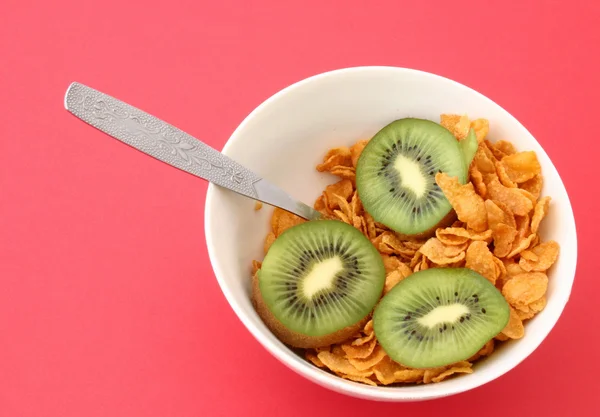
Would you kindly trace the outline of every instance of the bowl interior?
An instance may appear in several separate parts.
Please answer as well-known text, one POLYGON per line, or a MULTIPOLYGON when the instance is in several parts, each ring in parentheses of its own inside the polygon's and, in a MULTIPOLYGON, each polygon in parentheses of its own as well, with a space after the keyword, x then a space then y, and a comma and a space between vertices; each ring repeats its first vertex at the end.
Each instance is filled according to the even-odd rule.
POLYGON ((474 373, 434 384, 406 387, 370 387, 335 377, 305 362, 273 336, 254 311, 249 296, 252 259, 262 260, 264 239, 269 230, 269 219, 273 209, 265 205, 261 211, 254 211, 254 201, 210 184, 206 205, 206 236, 210 259, 223 292, 239 318, 260 343, 285 364, 313 381, 337 391, 361 397, 392 400, 425 399, 461 392, 483 384, 505 373, 527 357, 542 341, 557 321, 569 297, 574 277, 577 251, 575 226, 571 206, 565 189, 557 171, 542 148, 523 126, 497 104, 465 86, 444 78, 415 70, 381 67, 365 67, 335 71, 307 79, 276 94, 256 109, 236 130, 222 152, 311 206, 327 184, 338 181, 337 177, 317 172, 315 168, 329 148, 344 145, 348 146, 360 139, 368 139, 387 123, 402 117, 418 117, 438 121, 441 113, 466 113, 472 118, 484 117, 490 121, 489 138, 492 142, 503 139, 512 141, 518 150, 534 150, 542 166, 544 178, 543 195, 552 196, 550 210, 539 231, 543 240, 554 239, 562 246, 559 260, 548 273, 550 279, 547 308, 526 324, 526 333, 523 339, 507 343, 487 360, 477 364, 474 373))

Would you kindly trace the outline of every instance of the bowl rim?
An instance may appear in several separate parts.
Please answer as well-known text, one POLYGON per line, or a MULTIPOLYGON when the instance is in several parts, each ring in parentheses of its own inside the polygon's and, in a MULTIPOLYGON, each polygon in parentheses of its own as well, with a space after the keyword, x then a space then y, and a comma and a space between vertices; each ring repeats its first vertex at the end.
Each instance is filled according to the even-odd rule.
POLYGON ((209 259, 219 286, 232 310, 250 333, 266 350, 283 364, 298 374, 322 386, 334 391, 359 398, 383 401, 418 401, 436 399, 469 391, 495 380, 513 369, 532 354, 547 337, 562 315, 571 294, 575 278, 578 253, 577 231, 571 201, 561 176, 551 159, 536 138, 511 114, 495 101, 466 85, 446 77, 429 72, 405 67, 387 66, 354 66, 331 70, 306 77, 287 86, 274 93, 251 111, 237 127, 226 142, 222 150, 223 154, 227 155, 229 149, 239 138, 240 134, 251 120, 281 97, 307 85, 325 78, 336 77, 343 74, 376 71, 386 71, 416 75, 427 77, 465 89, 494 105, 521 130, 538 144, 542 155, 556 171, 562 186, 565 191, 566 205, 571 214, 569 218, 574 235, 573 256, 566 268, 569 272, 570 284, 567 292, 555 294, 559 302, 552 316, 546 317, 546 323, 539 333, 537 339, 531 341, 523 351, 521 357, 512 357, 501 366, 495 367, 488 372, 487 378, 479 379, 466 379, 465 383, 449 388, 442 384, 428 384, 426 389, 415 392, 408 392, 401 387, 371 386, 350 381, 324 371, 300 358, 286 346, 278 344, 265 336, 243 312, 224 280, 224 275, 217 262, 218 257, 213 242, 215 238, 209 225, 213 216, 214 200, 218 188, 209 182, 205 202, 204 229, 209 259))

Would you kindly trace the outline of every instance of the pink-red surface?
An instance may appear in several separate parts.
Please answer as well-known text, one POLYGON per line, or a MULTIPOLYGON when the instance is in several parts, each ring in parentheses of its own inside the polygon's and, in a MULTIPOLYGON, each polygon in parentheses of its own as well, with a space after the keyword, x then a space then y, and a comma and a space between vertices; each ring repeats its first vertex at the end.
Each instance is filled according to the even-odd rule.
POLYGON ((423 1, 170 1, 157 3, 117 1, 1 1, 0 12, 0 417, 199 416, 443 415, 448 416, 600 416, 598 399, 600 368, 598 302, 600 283, 598 276, 598 128, 600 5, 592 1, 427 2, 423 1), (219 149, 243 118, 264 99, 291 83, 326 70, 359 65, 395 65, 425 70, 455 79, 486 94, 518 118, 544 146, 561 174, 574 205, 579 239, 579 264, 571 300, 557 326, 536 352, 514 370, 490 384, 461 395, 425 403, 383 404, 345 397, 309 383, 276 361, 254 340, 231 311, 216 282, 205 249, 203 215, 206 183, 151 159, 80 122, 63 109, 63 94, 71 81, 78 80, 155 114, 219 149))

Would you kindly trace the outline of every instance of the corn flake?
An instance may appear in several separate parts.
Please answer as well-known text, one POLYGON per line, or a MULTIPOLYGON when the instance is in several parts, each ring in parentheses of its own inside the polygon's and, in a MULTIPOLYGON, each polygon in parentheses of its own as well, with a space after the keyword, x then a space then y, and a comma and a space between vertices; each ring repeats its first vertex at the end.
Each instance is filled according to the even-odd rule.
POLYGON ((347 147, 340 147, 338 148, 334 148, 327 152, 323 160, 322 164, 317 165, 317 171, 322 172, 329 171, 331 172, 333 168, 338 166, 345 167, 352 167, 352 161, 350 149, 347 147))
POLYGON ((262 263, 258 261, 254 260, 252 262, 252 275, 255 275, 257 272, 261 267, 262 263))
POLYGON ((504 328, 501 333, 511 339, 521 339, 524 335, 524 327, 522 321, 519 316, 517 311, 512 307, 510 307, 510 316, 508 324, 504 328))
POLYGON ((386 273, 389 273, 399 268, 401 262, 397 257, 392 255, 383 254, 381 255, 386 271, 386 273))
POLYGON ((489 132, 489 121, 486 119, 479 118, 471 122, 470 127, 474 129, 477 139, 479 143, 483 142, 489 132))
POLYGON ((358 370, 351 364, 349 360, 342 355, 335 354, 334 352, 322 351, 317 354, 319 360, 328 368, 334 372, 340 374, 344 374, 349 376, 368 377, 374 373, 370 370, 358 370))
POLYGON ((441 116, 441 122, 440 124, 450 131, 458 140, 460 140, 466 137, 469 131, 471 124, 469 118, 465 115, 453 115, 445 114, 441 116))
POLYGON ((506 155, 511 155, 516 153, 516 149, 512 143, 504 140, 500 140, 494 144, 494 147, 506 155))
MULTIPOLYGON (((458 246, 454 245, 444 245, 438 238, 430 238, 419 250, 426 258, 439 265, 445 265, 460 261, 465 258, 465 254, 464 249, 466 248, 466 244, 458 246)), ((418 269, 422 270, 423 268, 418 269)))
POLYGON ((437 183, 445 195, 456 212, 459 220, 465 222, 469 228, 477 232, 484 232, 487 228, 487 218, 484 201, 475 191, 472 183, 468 183, 464 185, 460 184, 457 177, 451 177, 444 173, 438 173, 435 178, 437 183))
POLYGON ((353 345, 351 341, 349 341, 341 345, 341 347, 344 351, 347 358, 352 359, 364 359, 370 356, 373 352, 377 344, 377 340, 373 338, 366 343, 359 345, 353 345))
POLYGON ((553 241, 547 241, 536 246, 528 251, 531 255, 524 256, 524 253, 521 253, 521 258, 518 265, 525 271, 545 272, 555 263, 559 255, 559 246, 557 242, 553 241))
POLYGON ((377 386, 377 383, 372 380, 372 379, 364 377, 359 376, 347 375, 342 375, 343 380, 344 379, 351 380, 351 381, 363 383, 368 385, 377 386))
POLYGON ((276 239, 276 235, 272 232, 268 232, 270 233, 266 236, 264 246, 264 252, 266 255, 270 247, 276 239))
POLYGON ((547 275, 541 272, 528 272, 521 274, 515 275, 503 285, 502 293, 507 301, 515 308, 520 308, 528 305, 540 299, 547 292, 548 279, 547 275))
POLYGON ((315 365, 320 368, 324 368, 325 366, 323 363, 314 352, 310 350, 306 350, 305 353, 305 358, 310 361, 315 365))
POLYGON ((483 177, 481 173, 478 169, 476 165, 472 164, 470 171, 470 179, 473 184, 476 191, 482 198, 485 198, 487 193, 487 187, 483 180, 483 177))
POLYGON ((350 179, 354 185, 355 183, 355 168, 353 167, 341 166, 334 166, 330 171, 330 173, 344 179, 350 179))
POLYGON ((487 187, 488 199, 495 200, 502 202, 509 208, 511 212, 517 215, 526 215, 534 208, 531 200, 520 192, 519 188, 508 188, 503 185, 497 180, 492 180, 487 187))
POLYGON ((432 382, 440 382, 450 376, 457 373, 464 373, 468 374, 473 373, 472 364, 469 362, 463 361, 451 367, 450 369, 446 370, 437 376, 431 378, 432 382))
POLYGON ((281 235, 284 231, 296 225, 306 222, 306 220, 298 216, 280 208, 276 207, 274 211, 271 224, 273 231, 277 237, 281 235))
POLYGON ((527 238, 517 241, 517 243, 513 245, 513 247, 511 251, 506 257, 511 258, 519 254, 524 250, 528 248, 529 248, 532 243, 532 242, 537 236, 536 234, 532 234, 527 237, 527 238))
POLYGON ((512 181, 510 177, 509 177, 505 167, 501 162, 496 162, 495 164, 498 177, 502 185, 509 188, 517 188, 518 186, 517 184, 512 181))
POLYGON ((492 231, 489 229, 483 232, 479 233, 460 227, 448 227, 448 228, 436 230, 436 237, 445 245, 461 245, 465 243, 469 240, 478 241, 484 241, 488 242, 491 241, 492 231))
POLYGON ((394 371, 394 375, 396 379, 396 382, 403 383, 409 383, 420 382, 423 380, 425 372, 424 370, 416 369, 402 369, 404 370, 394 371))
POLYGON ((383 359, 386 355, 385 351, 380 347, 382 346, 377 345, 372 353, 366 358, 362 359, 358 359, 348 358, 348 360, 357 370, 362 371, 370 370, 372 375, 372 368, 383 359))
POLYGON ((537 233, 541 222, 546 215, 548 211, 550 202, 552 197, 545 197, 540 199, 535 206, 534 211, 531 222, 531 229, 532 233, 537 233))
POLYGON ((461 115, 451 114, 442 114, 440 118, 440 124, 451 132, 453 132, 454 128, 454 127, 459 121, 461 119, 461 115))
POLYGON ((353 193, 354 189, 351 181, 347 179, 343 179, 333 184, 327 186, 324 192, 326 194, 330 209, 336 209, 340 208, 340 204, 339 199, 342 199, 347 202, 347 201, 353 193))
POLYGON ((486 152, 485 143, 480 143, 475 155, 473 159, 473 164, 483 176, 484 181, 485 183, 485 174, 492 174, 496 175, 496 170, 495 165, 493 160, 486 152))
POLYGON ((547 303, 547 301, 546 296, 543 296, 539 299, 529 304, 530 311, 536 314, 542 311, 545 307, 547 303))
POLYGON ((537 158, 537 155, 532 151, 525 151, 502 157, 502 163, 505 167, 507 173, 511 180, 517 183, 522 183, 529 180, 537 175, 541 174, 541 167, 537 158))
POLYGON ((485 144, 492 154, 497 161, 500 161, 503 157, 508 156, 502 150, 497 148, 493 143, 488 140, 485 140, 485 144))
POLYGON ((473 241, 467 250, 466 255, 466 267, 477 272, 489 280, 493 285, 498 277, 496 266, 494 262, 494 257, 490 251, 486 243, 482 241, 473 241))
POLYGON ((367 144, 369 140, 362 140, 357 142, 357 143, 350 147, 351 160, 352 164, 353 167, 356 168, 358 160, 363 150, 367 144))
POLYGON ((384 289, 383 288, 383 293, 384 295, 390 291, 393 287, 403 279, 406 277, 398 270, 394 270, 386 275, 384 289))
POLYGON ((378 381, 384 385, 388 385, 396 382, 397 378, 395 373, 403 370, 403 367, 389 358, 390 357, 386 356, 379 362, 373 368, 374 373, 378 381))
POLYGON ((520 184, 520 188, 530 192, 537 200, 540 196, 543 184, 543 178, 540 173, 532 178, 520 184))

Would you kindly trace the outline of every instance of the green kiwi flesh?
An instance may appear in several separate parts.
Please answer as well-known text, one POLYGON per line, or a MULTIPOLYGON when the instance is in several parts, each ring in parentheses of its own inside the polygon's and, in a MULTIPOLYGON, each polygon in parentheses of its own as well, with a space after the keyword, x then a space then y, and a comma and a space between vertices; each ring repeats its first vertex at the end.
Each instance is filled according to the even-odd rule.
POLYGON ((385 278, 385 268, 379 252, 363 234, 352 226, 337 220, 317 220, 293 226, 280 235, 270 247, 256 276, 256 281, 253 286, 253 300, 259 314, 265 323, 284 343, 296 347, 318 347, 340 342, 351 336, 363 325, 382 295, 385 278))
POLYGON ((473 270, 465 268, 432 268, 415 273, 401 281, 386 294, 376 308, 373 317, 374 331, 377 339, 385 352, 396 362, 414 368, 429 368, 443 366, 465 360, 473 356, 491 339, 499 334, 508 323, 510 314, 509 306, 499 290, 485 278, 473 270))
POLYGON ((459 142, 462 150, 465 161, 466 167, 467 173, 477 151, 479 143, 478 142, 475 131, 471 128, 469 131, 468 135, 459 142))
POLYGON ((468 171, 462 146, 449 130, 439 124, 429 120, 413 118, 404 118, 393 122, 381 129, 366 145, 357 163, 356 174, 357 190, 366 211, 378 222, 405 236, 419 235, 432 230, 451 212, 452 207, 435 180, 435 175, 439 172, 444 172, 453 177, 457 177, 463 185, 466 181, 468 171))

